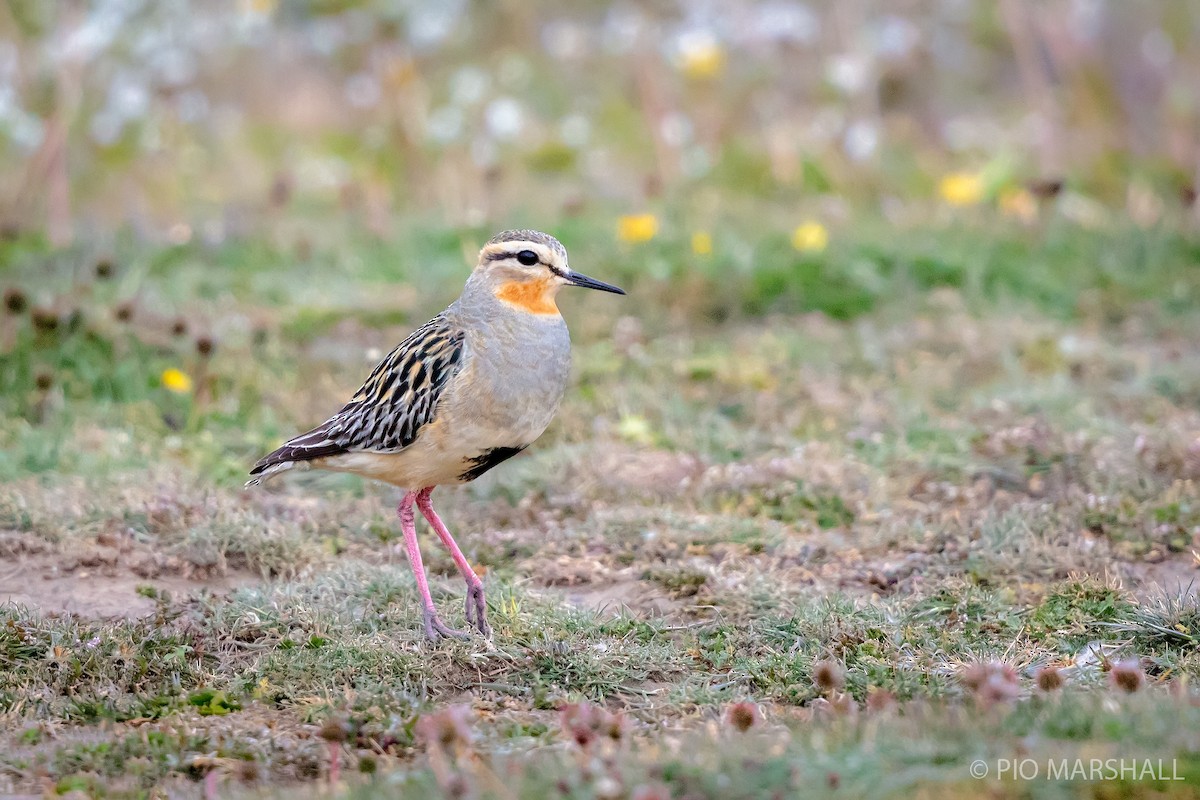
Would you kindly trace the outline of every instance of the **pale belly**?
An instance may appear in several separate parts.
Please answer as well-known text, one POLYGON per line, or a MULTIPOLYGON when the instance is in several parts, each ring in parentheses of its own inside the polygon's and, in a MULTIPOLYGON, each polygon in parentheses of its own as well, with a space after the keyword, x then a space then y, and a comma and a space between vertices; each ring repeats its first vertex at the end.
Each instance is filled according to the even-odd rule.
POLYGON ((523 447, 494 447, 483 451, 423 453, 415 445, 399 453, 389 454, 362 452, 349 453, 325 459, 313 465, 322 469, 349 472, 411 490, 434 486, 466 483, 478 477, 489 469, 521 451, 523 447))
POLYGON ((459 484, 468 482, 523 450, 541 434, 543 429, 518 431, 477 430, 475 425, 458 423, 458 425, 432 423, 424 429, 413 444, 398 453, 352 452, 314 462, 314 466, 323 469, 350 472, 408 489, 418 489, 430 486, 459 484))

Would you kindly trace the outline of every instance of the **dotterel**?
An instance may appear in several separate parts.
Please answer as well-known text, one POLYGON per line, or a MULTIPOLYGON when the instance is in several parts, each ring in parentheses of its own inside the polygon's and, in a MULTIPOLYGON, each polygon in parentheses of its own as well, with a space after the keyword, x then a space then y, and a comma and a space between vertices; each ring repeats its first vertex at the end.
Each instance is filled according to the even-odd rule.
POLYGON ((449 550, 467 585, 466 618, 483 635, 490 635, 482 582, 433 508, 430 497, 435 486, 469 482, 530 445, 548 427, 564 395, 570 368, 570 338, 554 299, 562 286, 575 285, 624 295, 624 290, 570 270, 565 248, 552 236, 529 229, 496 234, 484 247, 459 299, 410 335, 379 364, 347 404, 323 424, 292 439, 254 465, 247 487, 299 466, 354 473, 401 487, 405 492, 398 508, 406 552, 423 601, 425 633, 431 638, 468 635, 446 626, 436 613, 424 571, 414 524, 414 504, 449 550))

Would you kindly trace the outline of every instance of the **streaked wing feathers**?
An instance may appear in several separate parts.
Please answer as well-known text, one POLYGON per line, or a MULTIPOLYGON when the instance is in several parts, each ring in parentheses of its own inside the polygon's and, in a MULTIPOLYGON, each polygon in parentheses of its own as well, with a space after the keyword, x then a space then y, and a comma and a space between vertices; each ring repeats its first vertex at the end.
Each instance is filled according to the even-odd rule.
POLYGON ((422 427, 432 420, 445 387, 462 365, 463 333, 443 315, 439 315, 411 334, 376 367, 356 394, 339 412, 316 428, 291 440, 256 464, 250 474, 259 474, 273 465, 288 461, 302 461, 356 451, 395 453, 412 444, 422 427))

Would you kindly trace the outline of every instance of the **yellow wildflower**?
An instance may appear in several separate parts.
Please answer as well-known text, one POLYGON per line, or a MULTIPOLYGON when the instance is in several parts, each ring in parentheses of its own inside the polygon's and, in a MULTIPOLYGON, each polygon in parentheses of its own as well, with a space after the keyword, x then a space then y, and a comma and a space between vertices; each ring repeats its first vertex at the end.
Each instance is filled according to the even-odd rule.
POLYGON ((1031 193, 1026 189, 1015 187, 1010 187, 999 194, 998 202, 1001 210, 1005 215, 1016 217, 1025 222, 1032 222, 1037 217, 1037 202, 1031 193))
POLYGON ((686 77, 697 80, 705 80, 717 77, 723 70, 725 62, 725 51, 718 42, 708 37, 701 37, 686 44, 680 52, 679 67, 681 71, 686 77))
POLYGON ((617 236, 621 241, 629 243, 641 243, 653 239, 658 230, 658 219, 652 214, 638 214, 621 216, 618 222, 617 236))
POLYGON ((243 13, 252 13, 265 16, 272 14, 276 9, 278 5, 278 0, 242 0, 241 4, 243 13))
POLYGON ((649 445, 654 443, 655 438, 650 421, 641 415, 630 414, 621 417, 617 426, 617 431, 620 436, 627 441, 638 444, 649 445))
POLYGON ((702 231, 692 233, 691 242, 691 247, 693 254, 700 256, 710 255, 712 253, 713 245, 712 237, 709 233, 702 231))
POLYGON ((191 392, 193 387, 193 382, 190 376, 184 372, 176 368, 170 368, 163 371, 161 378, 161 382, 164 387, 172 392, 180 394, 186 394, 191 392))
POLYGON ((803 252, 821 252, 827 247, 829 238, 828 232, 824 225, 814 220, 810 220, 802 223, 793 230, 791 237, 791 243, 796 250, 803 252))
POLYGON ((973 173, 958 172, 949 174, 943 177, 939 183, 938 190, 941 197, 948 204, 954 206, 967 206, 976 204, 982 199, 984 188, 983 180, 980 175, 973 173))

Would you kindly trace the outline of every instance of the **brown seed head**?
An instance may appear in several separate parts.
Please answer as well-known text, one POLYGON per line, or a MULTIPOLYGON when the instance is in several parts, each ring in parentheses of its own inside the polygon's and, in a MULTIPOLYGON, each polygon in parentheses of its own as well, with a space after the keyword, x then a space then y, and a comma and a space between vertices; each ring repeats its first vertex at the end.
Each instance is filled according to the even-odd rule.
POLYGON ((118 321, 127 322, 133 318, 134 312, 134 305, 130 302, 123 302, 115 307, 114 312, 114 316, 118 321))
POLYGON ((97 278, 102 280, 106 280, 112 277, 116 271, 113 262, 109 259, 105 258, 99 260, 95 265, 94 271, 97 278))
POLYGON ((1061 178, 1044 178, 1030 181, 1027 186, 1029 192, 1036 197, 1042 199, 1049 199, 1055 197, 1061 193, 1064 187, 1065 183, 1061 178))
POLYGON ((1064 682, 1063 674, 1058 668, 1051 666, 1044 666, 1036 672, 1036 684, 1041 691, 1048 693, 1053 692, 1059 689, 1063 686, 1064 682))
POLYGON ((815 663, 813 669, 813 679, 816 686, 823 692, 828 692, 840 690, 844 687, 845 681, 844 672, 840 664, 830 660, 823 660, 815 663))
POLYGON ((215 349, 215 342, 211 336, 201 336, 196 339, 195 345, 198 354, 204 357, 210 357, 215 349))
POLYGON ((177 336, 183 336, 187 331, 187 322, 182 318, 177 318, 172 322, 170 330, 172 335, 177 336))
POLYGON ((616 742, 621 742, 625 737, 628 730, 628 722, 624 713, 620 711, 613 713, 605 713, 602 720, 601 729, 601 734, 616 742))
POLYGON ((978 691, 986 680, 990 671, 989 664, 982 662, 976 662, 966 666, 962 671, 960 675, 960 680, 966 688, 972 691, 978 691))
POLYGON ((977 694, 978 698, 986 705, 1009 703, 1017 699, 1020 692, 1020 686, 1015 672, 1009 668, 1005 670, 993 672, 977 694))
POLYGON ((587 702, 565 704, 560 710, 560 724, 564 732, 581 748, 587 749, 600 733, 604 724, 602 716, 602 710, 587 702))
POLYGON ((1010 666, 1001 662, 980 662, 968 666, 961 675, 962 683, 974 693, 976 700, 986 706, 1009 702, 1019 697, 1020 687, 1016 671, 1010 666))
POLYGON ((744 733, 759 724, 761 720, 760 711, 755 703, 748 701, 735 702, 727 707, 725 714, 726 723, 740 733, 744 733))
POLYGON ((44 392, 49 390, 53 384, 53 375, 48 371, 42 370, 37 373, 35 377, 35 385, 38 390, 44 392))
POLYGON ((259 765, 256 761, 250 759, 236 760, 235 768, 235 772, 239 780, 249 783, 256 781, 260 777, 261 771, 259 765))
POLYGON ((1133 693, 1143 688, 1146 678, 1139 662, 1135 659, 1112 662, 1109 674, 1110 685, 1115 689, 1129 693, 1133 693))
POLYGON ((28 301, 26 296, 23 291, 14 287, 5 291, 4 298, 5 309, 9 314, 16 315, 23 313, 28 308, 28 301))
POLYGON ((470 743, 472 736, 469 721, 469 708, 463 705, 447 706, 434 713, 423 715, 418 722, 415 730, 417 734, 426 744, 448 748, 452 746, 462 746, 470 743))
POLYGON ((31 314, 31 318, 34 328, 43 332, 51 332, 57 329, 59 325, 59 318, 57 314, 50 309, 39 307, 32 310, 31 314))
POLYGON ((868 692, 866 700, 866 707, 869 713, 886 713, 896 708, 898 704, 895 696, 892 692, 876 687, 872 687, 868 692))
POLYGON ((336 718, 329 718, 322 726, 319 732, 319 736, 323 739, 329 742, 343 742, 347 740, 349 736, 349 724, 344 720, 336 718))
POLYGON ((278 174, 273 181, 271 187, 269 195, 269 201, 270 205, 277 208, 286 205, 291 198, 292 190, 292 181, 290 176, 285 174, 278 174))

